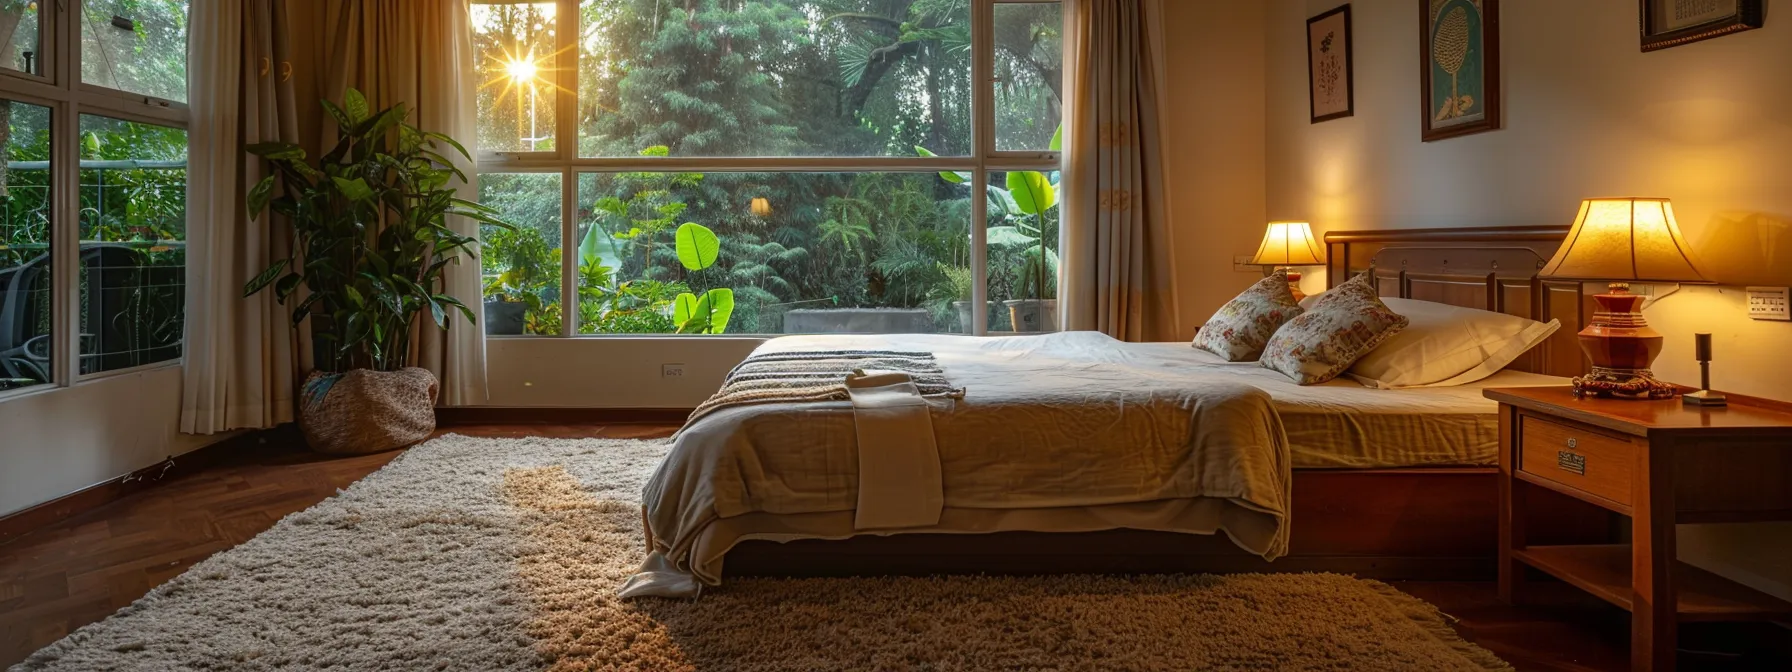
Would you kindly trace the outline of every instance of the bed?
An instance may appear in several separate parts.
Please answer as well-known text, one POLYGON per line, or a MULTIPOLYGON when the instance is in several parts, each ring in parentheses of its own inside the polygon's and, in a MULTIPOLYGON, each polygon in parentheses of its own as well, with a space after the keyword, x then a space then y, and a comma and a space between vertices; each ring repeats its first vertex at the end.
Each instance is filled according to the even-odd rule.
MULTIPOLYGON (((1102 376, 1125 370, 1150 391, 1155 377, 1210 381, 1263 392, 1287 433, 1286 465, 1256 465, 1247 470, 1292 469, 1292 501, 1238 501, 1228 511, 1209 511, 1202 520, 1229 519, 1224 534, 1195 535, 1160 530, 1188 530, 1188 511, 1101 508, 1059 511, 1049 526, 1029 517, 1026 508, 997 515, 961 483, 946 506, 952 534, 852 532, 849 511, 798 515, 725 512, 690 555, 711 568, 712 575, 827 575, 974 572, 1344 571, 1385 578, 1451 578, 1492 575, 1497 524, 1494 468, 1498 429, 1494 404, 1479 397, 1483 387, 1556 384, 1582 366, 1572 337, 1585 316, 1578 286, 1554 285, 1533 276, 1566 234, 1565 227, 1358 232, 1328 235, 1333 280, 1367 270, 1382 294, 1561 321, 1565 328, 1503 372, 1472 386, 1406 391, 1371 390, 1347 381, 1305 388, 1251 363, 1228 363, 1182 344, 1120 344, 1091 333, 986 340, 955 337, 814 337, 773 341, 763 349, 916 349, 934 352, 950 371, 1001 359, 1036 363, 1043 381, 1053 379, 1047 368, 1100 358, 1102 376), (1284 547, 1266 553, 1266 539, 1250 531, 1263 523, 1260 508, 1280 509, 1284 547)), ((709 418, 744 445, 776 443, 778 435, 753 436, 753 427, 804 425, 815 443, 837 445, 841 422, 851 432, 852 404, 825 402, 709 418)), ((1572 513, 1535 534, 1580 540, 1609 527, 1595 515, 1572 513)), ((732 472, 761 470, 763 458, 741 459, 731 451, 713 459, 732 472)), ((799 458, 839 474, 837 449, 817 448, 799 458)), ((942 449, 941 464, 964 473, 979 465, 957 464, 942 449)), ((712 478, 708 466, 677 478, 712 478)), ((1022 499, 1039 494, 1017 486, 1008 496, 1022 499)), ((995 377, 964 374, 987 388, 995 377)), ((1074 375, 1057 373, 1057 382, 1074 381, 1074 375)))

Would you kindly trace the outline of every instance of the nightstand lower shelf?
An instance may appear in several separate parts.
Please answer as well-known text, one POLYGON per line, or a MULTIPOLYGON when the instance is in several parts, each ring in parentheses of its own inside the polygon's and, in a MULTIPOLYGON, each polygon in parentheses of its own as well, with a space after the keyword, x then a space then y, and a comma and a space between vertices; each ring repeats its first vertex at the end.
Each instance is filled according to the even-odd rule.
MULTIPOLYGON (((1537 546, 1512 550, 1514 558, 1622 608, 1632 611, 1632 550, 1628 544, 1556 546, 1537 546)), ((1678 595, 1677 614, 1682 622, 1784 620, 1792 617, 1792 604, 1686 563, 1677 563, 1674 573, 1678 595)))

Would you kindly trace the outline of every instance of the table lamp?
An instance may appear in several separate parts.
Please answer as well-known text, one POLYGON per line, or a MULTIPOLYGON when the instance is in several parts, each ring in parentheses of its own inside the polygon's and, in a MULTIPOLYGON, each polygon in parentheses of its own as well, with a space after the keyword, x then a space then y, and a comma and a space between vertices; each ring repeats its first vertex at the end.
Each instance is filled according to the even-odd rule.
POLYGON ((1586 199, 1564 243, 1538 276, 1546 278, 1609 282, 1608 291, 1593 297, 1598 305, 1589 325, 1578 334, 1579 343, 1593 364, 1592 373, 1573 379, 1575 394, 1632 399, 1662 399, 1678 394, 1675 386, 1655 379, 1649 367, 1662 349, 1663 337, 1648 325, 1639 309, 1645 297, 1629 293, 1629 282, 1662 283, 1702 283, 1710 281, 1700 272, 1679 229, 1669 199, 1649 198, 1586 199))
POLYGON ((1314 237, 1309 224, 1305 222, 1270 222, 1267 227, 1265 235, 1256 254, 1250 261, 1249 265, 1271 266, 1287 275, 1294 298, 1297 302, 1306 296, 1299 289, 1301 274, 1289 267, 1300 265, 1324 265, 1324 257, 1314 237))

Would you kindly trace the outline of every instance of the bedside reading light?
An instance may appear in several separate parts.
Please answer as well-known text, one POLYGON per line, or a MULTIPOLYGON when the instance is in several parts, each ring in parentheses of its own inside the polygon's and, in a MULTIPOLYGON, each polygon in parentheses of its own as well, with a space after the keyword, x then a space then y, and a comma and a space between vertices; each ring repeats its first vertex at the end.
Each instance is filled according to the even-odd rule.
POLYGON ((1297 302, 1306 296, 1299 290, 1300 273, 1288 267, 1303 265, 1324 265, 1324 257, 1307 222, 1270 222, 1267 227, 1265 235, 1255 256, 1250 260, 1249 265, 1271 266, 1287 275, 1294 298, 1297 302))
POLYGON ((1639 309, 1645 297, 1629 293, 1629 283, 1709 283, 1693 261, 1667 198, 1586 199, 1564 243, 1538 276, 1545 278, 1610 282, 1607 292, 1594 296, 1599 307, 1588 326, 1578 334, 1580 344, 1594 366, 1590 374, 1573 379, 1575 394, 1635 399, 1660 399, 1675 396, 1677 388, 1654 378, 1650 366, 1662 349, 1663 337, 1648 325, 1639 309))

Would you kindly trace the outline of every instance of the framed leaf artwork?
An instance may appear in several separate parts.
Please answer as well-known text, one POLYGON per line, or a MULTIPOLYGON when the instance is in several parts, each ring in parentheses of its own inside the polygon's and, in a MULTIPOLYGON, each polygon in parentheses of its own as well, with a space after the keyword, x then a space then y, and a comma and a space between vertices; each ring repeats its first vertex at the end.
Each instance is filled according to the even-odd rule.
POLYGON ((1641 50, 1647 52, 1668 48, 1762 27, 1764 23, 1764 0, 1640 0, 1641 50))
POLYGON ((1501 94, 1499 42, 1499 0, 1418 0, 1422 30, 1420 61, 1421 66, 1422 140, 1427 142, 1500 129, 1501 94))
POLYGON ((1353 71, 1351 37, 1351 6, 1347 4, 1309 19, 1307 23, 1308 37, 1311 124, 1354 115, 1353 71))

